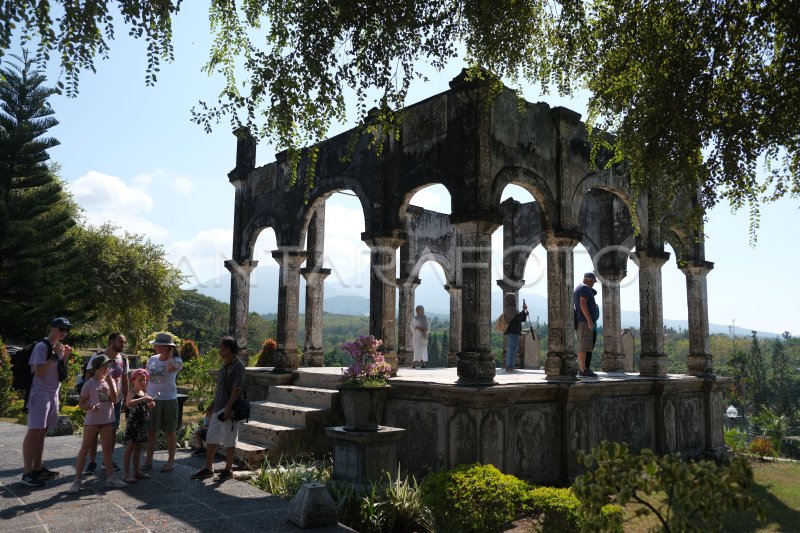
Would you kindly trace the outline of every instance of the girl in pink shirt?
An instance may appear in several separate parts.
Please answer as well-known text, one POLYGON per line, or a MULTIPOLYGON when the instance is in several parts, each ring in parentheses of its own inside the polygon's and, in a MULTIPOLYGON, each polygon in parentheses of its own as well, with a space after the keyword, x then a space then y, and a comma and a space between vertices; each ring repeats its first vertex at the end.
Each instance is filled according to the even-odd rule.
POLYGON ((81 488, 81 477, 87 452, 93 446, 99 432, 103 452, 103 456, 107 478, 106 483, 106 488, 123 488, 128 485, 114 476, 113 463, 113 451, 114 433, 113 424, 115 416, 114 407, 118 393, 114 379, 109 374, 109 366, 112 362, 106 355, 98 355, 92 361, 92 369, 95 375, 85 383, 81 390, 79 406, 86 411, 82 447, 78 454, 76 462, 76 478, 69 490, 70 493, 78 493, 81 488))

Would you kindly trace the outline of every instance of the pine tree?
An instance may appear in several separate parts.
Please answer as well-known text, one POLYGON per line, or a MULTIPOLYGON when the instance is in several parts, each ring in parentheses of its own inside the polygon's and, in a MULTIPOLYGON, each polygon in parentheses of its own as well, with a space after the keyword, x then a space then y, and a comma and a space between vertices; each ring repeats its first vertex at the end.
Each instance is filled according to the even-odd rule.
POLYGON ((757 413, 767 402, 768 397, 767 380, 767 368, 759 344, 756 331, 752 331, 752 338, 750 356, 750 367, 752 387, 752 397, 757 413))
POLYGON ((32 61, 25 52, 22 57, 12 56, 17 62, 5 63, 0 81, 0 334, 15 341, 28 340, 45 331, 47 323, 55 316, 70 313, 72 304, 85 286, 80 275, 81 254, 76 250, 70 231, 76 224, 77 208, 63 188, 55 172, 56 167, 49 167, 47 150, 59 144, 56 139, 44 135, 58 123, 47 100, 56 90, 42 86, 46 79, 34 66, 32 61))
POLYGON ((778 412, 783 415, 791 415, 792 411, 791 382, 791 372, 789 359, 781 339, 779 337, 774 341, 772 355, 772 368, 771 389, 775 397, 775 406, 778 412))
POLYGON ((428 354, 430 366, 440 366, 440 350, 438 338, 434 332, 429 335, 428 354))
POLYGON ((447 360, 450 350, 450 346, 449 337, 446 329, 443 333, 443 337, 441 343, 441 366, 447 366, 447 360))

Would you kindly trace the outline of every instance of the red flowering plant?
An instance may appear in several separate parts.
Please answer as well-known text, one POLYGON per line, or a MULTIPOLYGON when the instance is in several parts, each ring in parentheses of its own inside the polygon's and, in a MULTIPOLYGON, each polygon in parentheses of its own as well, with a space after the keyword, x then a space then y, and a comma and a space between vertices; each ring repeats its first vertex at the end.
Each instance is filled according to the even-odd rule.
POLYGON ((377 349, 382 345, 382 340, 376 338, 372 335, 361 335, 354 341, 342 344, 341 348, 353 357, 353 363, 342 370, 344 379, 340 385, 356 387, 381 387, 386 386, 392 371, 391 365, 384 360, 384 355, 377 349))

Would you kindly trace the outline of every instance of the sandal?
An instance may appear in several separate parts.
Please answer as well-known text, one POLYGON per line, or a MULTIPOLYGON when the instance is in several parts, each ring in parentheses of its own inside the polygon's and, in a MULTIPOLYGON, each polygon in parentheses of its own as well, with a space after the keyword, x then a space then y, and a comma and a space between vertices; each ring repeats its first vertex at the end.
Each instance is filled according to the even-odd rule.
POLYGON ((160 472, 162 473, 166 473, 174 471, 174 466, 168 463, 166 463, 160 468, 160 472))
POLYGON ((140 472, 136 472, 134 475, 136 479, 140 480, 144 480, 149 479, 152 477, 150 475, 140 472))
POLYGON ((150 470, 153 468, 153 464, 151 462, 150 464, 146 464, 142 465, 141 470, 150 470))
POLYGON ((126 483, 130 484, 134 483, 137 483, 137 479, 134 475, 128 474, 127 474, 121 479, 126 483))

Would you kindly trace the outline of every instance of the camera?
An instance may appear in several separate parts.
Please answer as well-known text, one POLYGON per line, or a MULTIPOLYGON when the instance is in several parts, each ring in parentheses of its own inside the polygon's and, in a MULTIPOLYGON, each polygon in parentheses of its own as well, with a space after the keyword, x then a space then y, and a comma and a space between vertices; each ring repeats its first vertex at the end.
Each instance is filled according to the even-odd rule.
POLYGON ((220 422, 224 422, 225 420, 224 416, 225 416, 224 410, 218 414, 217 418, 220 422))

